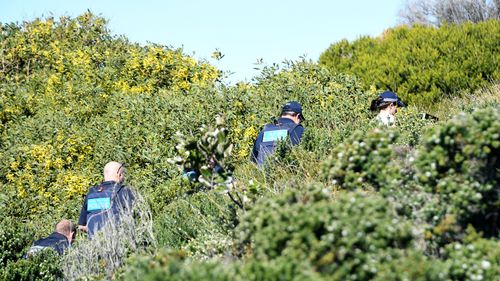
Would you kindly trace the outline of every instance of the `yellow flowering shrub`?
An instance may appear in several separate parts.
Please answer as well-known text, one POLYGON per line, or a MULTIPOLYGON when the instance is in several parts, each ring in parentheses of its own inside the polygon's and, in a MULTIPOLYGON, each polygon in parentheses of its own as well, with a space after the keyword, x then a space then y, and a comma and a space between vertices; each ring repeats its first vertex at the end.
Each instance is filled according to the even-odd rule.
MULTIPOLYGON (((125 37, 110 35, 104 19, 86 13, 75 18, 48 19, 0 26, 0 190, 0 234, 13 220, 32 230, 38 238, 50 232, 54 224, 63 217, 76 221, 87 189, 102 182, 102 168, 109 161, 127 162, 127 184, 142 193, 150 206, 159 245, 185 250, 190 255, 209 258, 219 254, 226 256, 231 251, 232 231, 241 220, 239 209, 249 207, 264 196, 270 200, 284 189, 300 189, 310 181, 321 181, 321 192, 339 187, 321 177, 320 163, 357 129, 361 138, 373 125, 374 114, 368 110, 370 101, 377 96, 377 88, 362 92, 356 77, 332 72, 314 62, 303 60, 263 68, 261 74, 249 83, 241 82, 231 86, 215 82, 222 76, 214 66, 185 55, 180 50, 154 44, 143 45, 130 43, 125 37), (254 141, 263 126, 278 118, 285 101, 298 100, 304 108, 305 131, 300 145, 263 172, 250 163, 249 157, 254 141), (208 176, 202 186, 184 180, 180 171, 166 160, 176 156, 177 132, 185 137, 184 152, 203 152, 190 155, 197 162, 190 168, 207 171, 206 163, 220 162, 213 169, 223 175, 225 190, 213 189, 208 176), (224 121, 224 130, 197 130, 214 124, 216 119, 224 121), (205 245, 217 244, 212 250, 205 245)), ((398 111, 397 122, 400 137, 397 144, 397 157, 419 144, 421 132, 435 121, 419 119, 419 109, 411 106, 398 111)), ((16 239, 15 234, 12 239, 0 239, 0 259, 12 241, 16 239)), ((363 159, 366 155, 356 155, 350 160, 363 159)), ((331 260, 333 256, 328 254, 319 261, 331 260)), ((25 250, 20 245, 13 256, 25 250)), ((263 235, 265 241, 275 233, 263 235)), ((354 189, 359 179, 351 180, 354 189)), ((379 170, 375 169, 369 173, 378 175, 379 170)), ((382 161, 378 167, 387 167, 382 161)), ((8 233, 20 232, 16 228, 8 233)), ((400 168, 406 172, 406 164, 400 168)), ((340 157, 338 152, 331 157, 340 157)))

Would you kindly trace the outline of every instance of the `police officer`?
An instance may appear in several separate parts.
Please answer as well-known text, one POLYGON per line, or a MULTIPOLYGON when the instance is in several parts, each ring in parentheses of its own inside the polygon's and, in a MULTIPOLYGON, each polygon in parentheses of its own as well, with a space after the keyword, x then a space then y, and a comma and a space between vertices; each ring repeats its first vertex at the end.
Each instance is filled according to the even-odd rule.
POLYGON ((290 101, 285 104, 282 109, 280 118, 273 123, 267 124, 259 134, 254 144, 251 156, 251 160, 259 166, 263 164, 266 157, 275 152, 277 142, 281 139, 288 139, 292 145, 296 145, 300 143, 302 136, 304 132, 304 128, 301 124, 305 119, 302 113, 302 106, 296 101, 290 101))
POLYGON ((130 189, 123 184, 125 177, 125 170, 124 163, 121 163, 112 161, 106 164, 103 171, 104 181, 100 184, 91 188, 85 198, 78 221, 79 229, 88 233, 90 238, 110 220, 117 222, 123 212, 130 211, 135 197, 131 189, 130 189))
POLYGON ((382 124, 387 126, 391 126, 395 124, 395 115, 397 112, 398 107, 404 107, 406 106, 397 95, 393 92, 389 91, 385 91, 376 99, 372 101, 370 108, 373 111, 377 111, 379 112, 376 118, 377 121, 382 124))
POLYGON ((62 255, 66 248, 70 247, 72 241, 76 230, 75 225, 70 220, 64 219, 59 222, 56 225, 53 233, 48 236, 48 237, 40 239, 34 242, 30 248, 24 258, 34 255, 40 251, 47 248, 51 248, 61 255, 62 255))

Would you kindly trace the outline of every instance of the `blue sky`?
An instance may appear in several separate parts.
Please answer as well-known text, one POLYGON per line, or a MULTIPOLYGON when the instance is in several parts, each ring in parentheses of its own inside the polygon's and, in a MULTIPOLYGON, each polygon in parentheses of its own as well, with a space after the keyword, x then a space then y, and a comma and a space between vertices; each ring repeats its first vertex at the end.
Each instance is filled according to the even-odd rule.
POLYGON ((77 16, 88 9, 108 19, 110 28, 113 33, 126 35, 131 41, 142 43, 152 42, 175 47, 182 47, 185 53, 200 59, 205 59, 222 70, 234 72, 227 82, 248 81, 258 73, 254 68, 258 59, 262 59, 265 65, 280 63, 286 59, 295 60, 302 56, 316 61, 320 55, 331 44, 343 39, 353 40, 364 35, 376 36, 398 23, 398 12, 404 4, 404 0, 341 0, 249 0, 245 1, 231 0, 153 0, 149 1, 80 0, 0 0, 0 22, 22 22, 49 15, 57 17, 61 15, 77 16), (211 60, 211 55, 217 48, 226 56, 220 61, 211 60))

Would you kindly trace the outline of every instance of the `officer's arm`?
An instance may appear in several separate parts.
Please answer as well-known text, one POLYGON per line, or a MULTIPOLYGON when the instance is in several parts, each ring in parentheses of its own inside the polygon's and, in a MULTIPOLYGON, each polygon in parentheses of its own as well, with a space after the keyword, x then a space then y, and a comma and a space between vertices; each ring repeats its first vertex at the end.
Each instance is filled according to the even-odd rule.
POLYGON ((296 145, 300 143, 302 137, 304 132, 304 127, 301 125, 297 125, 293 131, 292 131, 290 135, 291 139, 293 145, 296 145))
POLYGON ((86 228, 87 222, 87 197, 85 197, 84 202, 81 209, 78 221, 78 226, 79 230, 86 232, 87 232, 87 226, 86 228))
POLYGON ((257 159, 259 151, 259 147, 262 139, 262 131, 261 131, 256 139, 252 150, 251 157, 251 161, 255 163, 257 163, 257 159))
POLYGON ((123 201, 122 203, 124 207, 130 210, 133 206, 134 202, 136 199, 134 193, 130 188, 126 187, 125 187, 122 199, 123 201))

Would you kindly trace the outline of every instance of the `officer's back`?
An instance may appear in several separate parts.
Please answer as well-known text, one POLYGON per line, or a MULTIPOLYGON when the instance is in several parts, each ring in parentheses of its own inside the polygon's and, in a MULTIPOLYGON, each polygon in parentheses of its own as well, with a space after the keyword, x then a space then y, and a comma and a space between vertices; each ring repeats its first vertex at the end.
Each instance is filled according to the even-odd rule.
POLYGON ((26 257, 37 254, 40 251, 44 249, 51 248, 55 250, 58 254, 63 254, 65 250, 70 246, 74 236, 76 229, 74 224, 69 220, 64 219, 58 222, 52 234, 45 238, 40 239, 34 242, 32 247, 28 251, 28 253, 24 256, 26 257))
POLYGON ((277 144, 279 140, 285 140, 289 141, 291 145, 296 145, 300 143, 305 128, 300 124, 304 119, 300 103, 293 101, 285 104, 282 109, 280 118, 273 123, 265 125, 263 129, 259 134, 254 144, 251 156, 251 160, 255 163, 260 166, 264 163, 266 157, 274 153, 277 144))

